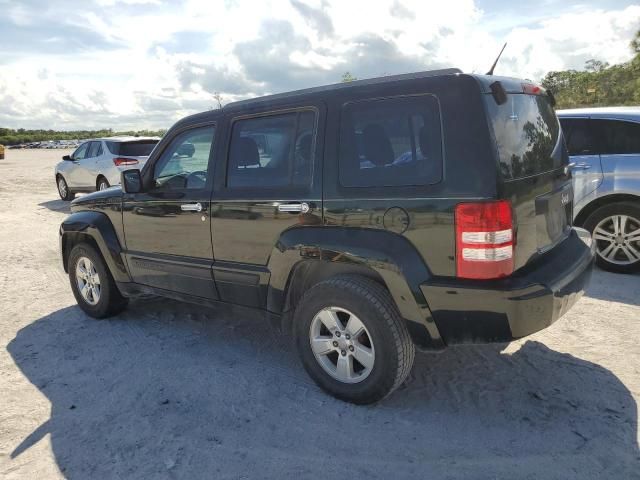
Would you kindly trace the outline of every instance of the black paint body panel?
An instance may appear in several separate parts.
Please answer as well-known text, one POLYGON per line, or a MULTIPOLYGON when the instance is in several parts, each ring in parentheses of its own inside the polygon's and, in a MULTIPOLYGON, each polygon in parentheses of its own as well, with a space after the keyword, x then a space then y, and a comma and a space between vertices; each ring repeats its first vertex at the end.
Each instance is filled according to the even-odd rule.
MULTIPOLYGON (((143 194, 124 194, 117 187, 76 199, 72 204, 73 213, 61 226, 62 239, 79 232, 94 238, 124 294, 153 293, 203 304, 220 301, 261 309, 271 314, 289 316, 305 289, 329 276, 344 273, 364 274, 386 285, 418 346, 437 349, 449 343, 507 340, 534 332, 556 320, 578 297, 588 280, 593 254, 575 231, 548 252, 537 251, 535 198, 554 189, 562 189, 569 177, 560 170, 508 183, 500 180, 495 142, 482 98, 489 91, 487 78, 450 71, 311 89, 229 104, 222 109, 194 115, 177 122, 157 145, 142 171, 143 194), (437 98, 441 122, 443 159, 442 180, 431 185, 375 188, 341 186, 338 173, 341 112, 347 102, 395 97, 414 98, 427 95, 437 98), (230 189, 226 185, 226 169, 232 123, 236 118, 312 108, 317 114, 313 179, 308 188, 270 191, 263 188, 230 189), (483 282, 456 279, 454 208, 459 202, 507 199, 513 203, 518 221, 516 269, 510 278, 483 282), (151 193, 154 165, 174 137, 187 128, 216 124, 206 189, 171 198, 151 193), (311 207, 304 215, 277 211, 278 203, 305 202, 311 207), (203 204, 202 212, 182 212, 180 206, 184 202, 203 204)), ((501 79, 509 91, 518 87, 518 80, 501 79)))

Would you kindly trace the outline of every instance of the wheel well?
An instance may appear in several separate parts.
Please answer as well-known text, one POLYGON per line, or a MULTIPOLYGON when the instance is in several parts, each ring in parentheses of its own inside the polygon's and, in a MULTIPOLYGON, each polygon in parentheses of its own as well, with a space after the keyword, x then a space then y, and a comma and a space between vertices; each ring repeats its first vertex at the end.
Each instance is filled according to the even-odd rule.
POLYGON ((611 194, 594 200, 583 208, 576 217, 573 223, 577 226, 582 226, 589 216, 599 208, 610 203, 625 202, 640 202, 640 196, 629 194, 611 194))
POLYGON ((108 181, 104 175, 100 174, 99 174, 96 179, 96 185, 95 183, 96 189, 98 189, 98 185, 101 179, 103 179, 108 182, 108 181))
POLYGON ((289 333, 293 325, 293 315, 297 305, 305 293, 315 285, 329 278, 337 275, 350 274, 358 275, 370 278, 380 284, 386 289, 386 284, 378 273, 374 270, 368 267, 361 265, 349 263, 337 263, 325 261, 310 260, 300 262, 295 265, 289 275, 285 291, 285 303, 283 311, 281 328, 283 332, 289 333))
POLYGON ((62 239, 62 252, 63 264, 65 272, 68 272, 68 258, 71 251, 78 243, 86 243, 90 245, 101 255, 100 250, 95 240, 89 234, 78 232, 70 232, 65 234, 62 239))

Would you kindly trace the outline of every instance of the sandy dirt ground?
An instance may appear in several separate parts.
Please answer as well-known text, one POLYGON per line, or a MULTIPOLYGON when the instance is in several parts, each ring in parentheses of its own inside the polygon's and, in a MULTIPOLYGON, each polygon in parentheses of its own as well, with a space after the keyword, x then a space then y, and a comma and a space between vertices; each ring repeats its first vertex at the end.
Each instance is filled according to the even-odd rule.
POLYGON ((307 378, 288 342, 260 319, 244 311, 210 310, 170 301, 150 299, 134 302, 126 312, 110 320, 95 321, 77 309, 58 255, 58 226, 68 212, 68 205, 57 198, 52 168, 63 151, 7 151, 7 159, 0 161, 0 479, 111 478, 321 478, 640 479, 637 403, 640 397, 640 276, 620 276, 597 271, 587 295, 562 319, 547 330, 512 344, 453 348, 441 354, 419 354, 410 380, 391 397, 376 406, 356 407, 327 397, 307 378))

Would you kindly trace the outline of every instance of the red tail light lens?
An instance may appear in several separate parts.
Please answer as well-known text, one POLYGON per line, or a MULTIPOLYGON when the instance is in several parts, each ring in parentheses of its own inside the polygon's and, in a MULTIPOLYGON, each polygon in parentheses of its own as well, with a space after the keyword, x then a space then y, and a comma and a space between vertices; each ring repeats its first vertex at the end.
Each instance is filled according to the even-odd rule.
POLYGON ((534 84, 524 83, 520 85, 522 85, 522 89, 523 93, 533 95, 541 95, 545 92, 544 91, 540 86, 534 84))
POLYGON ((510 275, 513 271, 514 248, 515 248, 513 225, 513 216, 510 201, 494 201, 478 203, 462 203, 457 205, 455 211, 456 237, 456 268, 458 277, 474 279, 489 279, 498 278, 510 275))
POLYGON ((115 157, 117 158, 113 158, 113 163, 117 166, 121 166, 134 165, 138 164, 138 159, 119 157, 115 157))

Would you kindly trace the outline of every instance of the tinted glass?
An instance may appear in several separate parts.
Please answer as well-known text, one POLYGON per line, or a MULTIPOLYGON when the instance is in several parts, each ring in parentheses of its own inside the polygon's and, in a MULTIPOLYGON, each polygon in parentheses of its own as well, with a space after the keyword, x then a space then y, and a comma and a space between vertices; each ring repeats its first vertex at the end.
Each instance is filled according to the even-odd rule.
POLYGON ((228 161, 227 187, 301 187, 310 185, 314 154, 314 142, 315 112, 303 111, 234 121, 228 161))
POLYGON ((207 180, 209 160, 215 131, 215 127, 209 126, 186 131, 178 135, 160 157, 154 168, 155 187, 159 189, 179 190, 204 188, 207 180))
POLYGON ((159 140, 141 140, 143 141, 123 142, 117 142, 109 141, 105 142, 109 150, 113 155, 130 156, 136 157, 141 156, 149 156, 159 140))
POLYGON ((90 143, 91 142, 87 142, 83 144, 71 155, 74 160, 78 160, 86 158, 86 156, 90 143))
POLYGON ((343 109, 341 124, 339 170, 341 185, 349 187, 398 186, 423 185, 437 183, 442 178, 442 141, 439 112, 437 100, 430 96, 408 98, 364 101, 348 104, 343 109))
POLYGON ((589 120, 585 119, 571 119, 565 118, 560 120, 567 147, 570 155, 589 155, 598 153, 595 142, 595 138, 589 128, 589 120))
POLYGON ((566 152, 561 142, 559 142, 560 132, 559 123, 554 111, 547 98, 540 95, 508 94, 506 102, 498 106, 492 95, 485 95, 485 102, 493 129, 497 146, 502 177, 506 179, 513 179, 542 173, 561 166, 566 159, 566 152))
POLYGON ((636 123, 616 120, 595 120, 591 120, 594 132, 598 135, 601 140, 603 154, 640 154, 640 123, 636 123))
POLYGON ((92 158, 98 156, 98 152, 100 147, 100 142, 91 142, 89 148, 87 156, 87 158, 92 158))

